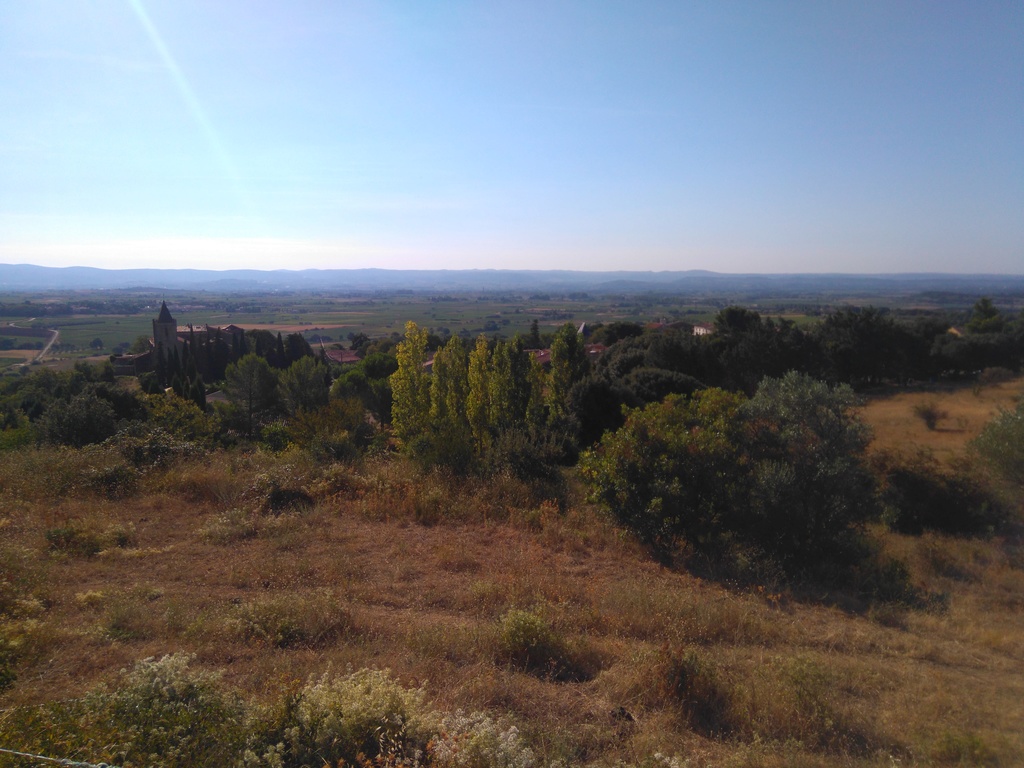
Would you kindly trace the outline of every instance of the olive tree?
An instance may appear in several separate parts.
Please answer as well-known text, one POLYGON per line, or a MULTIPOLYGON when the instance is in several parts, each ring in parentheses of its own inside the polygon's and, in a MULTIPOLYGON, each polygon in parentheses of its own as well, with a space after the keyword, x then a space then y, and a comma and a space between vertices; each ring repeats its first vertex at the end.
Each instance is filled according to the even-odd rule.
POLYGON ((728 520, 745 478, 741 452, 740 407, 745 398, 719 389, 708 389, 696 393, 691 399, 671 395, 664 400, 630 412, 622 428, 605 434, 596 448, 584 454, 580 469, 591 490, 591 497, 609 509, 620 523, 646 543, 665 553, 671 549, 679 537, 705 542, 729 528, 728 520))
POLYGON ((865 462, 865 450, 870 438, 870 430, 855 413, 856 397, 848 385, 831 386, 804 374, 790 372, 781 378, 764 378, 753 398, 742 409, 741 416, 748 422, 747 451, 752 479, 749 501, 742 524, 751 538, 770 551, 797 566, 826 556, 846 540, 855 527, 877 513, 874 479, 865 462))
POLYGON ((48 407, 39 423, 40 434, 45 441, 50 443, 78 447, 103 441, 115 434, 117 426, 116 415, 111 403, 99 395, 94 387, 86 387, 83 391, 67 400, 56 400, 48 407))
POLYGON ((832 387, 801 374, 791 373, 779 379, 765 379, 752 399, 718 389, 700 390, 687 399, 675 395, 629 413, 622 428, 605 434, 595 449, 585 455, 580 467, 594 499, 608 508, 622 525, 661 551, 670 550, 681 536, 695 549, 712 549, 738 542, 763 553, 794 571, 815 565, 841 553, 859 524, 876 513, 873 479, 863 459, 869 433, 853 413, 854 395, 848 386, 832 387))

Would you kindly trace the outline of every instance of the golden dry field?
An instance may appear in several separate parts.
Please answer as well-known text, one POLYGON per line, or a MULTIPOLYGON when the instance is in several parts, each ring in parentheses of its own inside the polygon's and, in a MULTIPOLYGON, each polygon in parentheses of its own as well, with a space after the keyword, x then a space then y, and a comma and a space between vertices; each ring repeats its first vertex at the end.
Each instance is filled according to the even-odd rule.
MULTIPOLYGON (((871 532, 884 552, 903 559, 919 598, 914 604, 881 602, 812 586, 788 587, 766 574, 764 583, 743 586, 660 565, 586 502, 571 475, 557 488, 419 474, 401 460, 387 457, 355 465, 315 463, 303 453, 216 453, 139 471, 127 467, 112 449, 30 449, 4 455, 0 470, 0 522, 5 634, 17 650, 16 681, 0 698, 0 748, 29 748, 40 735, 16 726, 23 708, 82 696, 102 683, 117 686, 120 672, 140 659, 183 651, 195 654, 194 666, 222 673, 221 684, 251 702, 275 702, 313 678, 364 668, 388 669, 405 686, 423 686, 431 706, 440 711, 484 711, 516 722, 538 765, 659 766, 1015 766, 1024 764, 1024 555, 1018 533, 977 538, 871 532)), ((957 455, 994 410, 1020 396, 1020 380, 980 390, 904 394, 871 400, 863 412, 883 447, 921 446, 957 455), (923 398, 932 398, 950 415, 929 432, 912 409, 923 398)), ((98 760, 97 754, 79 751, 69 757, 98 760)), ((0 755, 0 765, 24 765, 0 755)))
POLYGON ((874 436, 872 448, 876 450, 912 451, 921 448, 934 452, 936 456, 946 460, 963 455, 967 442, 978 436, 985 424, 1002 410, 1012 410, 1024 394, 1024 379, 1019 378, 982 387, 966 384, 959 387, 938 387, 870 397, 862 411, 862 417, 872 428, 874 436), (933 429, 928 429, 924 421, 915 414, 915 407, 934 406, 942 415, 933 429))

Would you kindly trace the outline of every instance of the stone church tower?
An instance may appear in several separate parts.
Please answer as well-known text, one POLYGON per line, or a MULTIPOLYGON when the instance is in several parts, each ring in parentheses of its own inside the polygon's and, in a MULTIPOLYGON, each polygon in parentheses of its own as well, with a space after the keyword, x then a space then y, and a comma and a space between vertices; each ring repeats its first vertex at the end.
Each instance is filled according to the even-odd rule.
POLYGON ((166 302, 162 302, 158 318, 152 321, 153 329, 154 352, 158 365, 162 361, 166 361, 178 344, 177 331, 177 324, 166 306, 166 302))

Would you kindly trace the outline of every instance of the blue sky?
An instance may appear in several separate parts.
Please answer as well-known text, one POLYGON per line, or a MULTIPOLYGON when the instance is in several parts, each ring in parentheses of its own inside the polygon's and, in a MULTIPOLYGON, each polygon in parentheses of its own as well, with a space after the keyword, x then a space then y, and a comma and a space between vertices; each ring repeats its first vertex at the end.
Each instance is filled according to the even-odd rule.
POLYGON ((0 262, 117 267, 293 268, 706 269, 724 272, 1024 272, 1024 4, 1020 0, 793 2, 541 0, 358 2, 343 0, 34 0, 0 3, 0 262))

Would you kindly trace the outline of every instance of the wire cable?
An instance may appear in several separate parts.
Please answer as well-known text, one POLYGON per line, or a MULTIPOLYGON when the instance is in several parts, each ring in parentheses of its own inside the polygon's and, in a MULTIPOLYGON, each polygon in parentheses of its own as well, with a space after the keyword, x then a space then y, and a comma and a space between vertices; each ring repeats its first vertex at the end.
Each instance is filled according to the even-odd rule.
POLYGON ((7 749, 0 747, 0 754, 6 754, 43 761, 54 763, 72 768, 118 768, 105 763, 96 764, 62 758, 55 758, 7 749))

